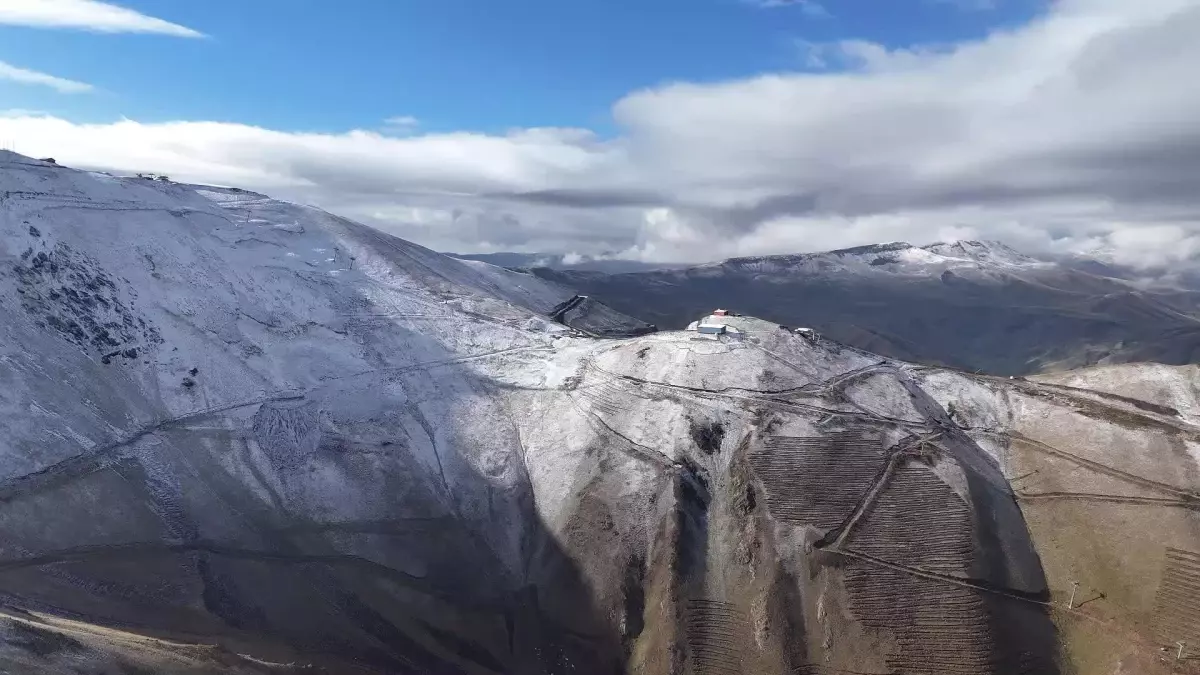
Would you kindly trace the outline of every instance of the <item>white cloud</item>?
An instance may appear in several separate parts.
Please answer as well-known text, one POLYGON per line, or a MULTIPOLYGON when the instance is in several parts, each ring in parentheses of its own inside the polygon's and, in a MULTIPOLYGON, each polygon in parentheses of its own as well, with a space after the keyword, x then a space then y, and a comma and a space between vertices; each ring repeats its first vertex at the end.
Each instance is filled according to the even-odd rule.
POLYGON ((30 117, 47 116, 46 112, 38 110, 19 108, 13 108, 9 109, 0 109, 0 117, 30 117))
POLYGON ((394 116, 384 119, 383 132, 392 135, 409 135, 414 133, 420 127, 420 122, 416 117, 410 116, 394 116))
POLYGON ((804 14, 814 17, 827 17, 831 15, 824 6, 814 0, 745 0, 757 6, 765 8, 798 7, 804 14))
POLYGON ((1000 0, 928 0, 926 1, 938 4, 950 5, 964 11, 988 11, 996 9, 1000 0))
POLYGON ((1200 255, 1200 233, 1194 228, 1188 228, 1175 224, 1145 223, 1136 228, 1117 230, 1075 243, 1068 252, 1089 254, 1098 250, 1104 259, 1118 264, 1143 269, 1162 267, 1169 268, 1184 261, 1195 261, 1200 255))
POLYGON ((815 42, 803 39, 796 39, 795 45, 800 55, 800 60, 807 69, 820 70, 830 67, 828 44, 815 42))
POLYGON ((612 250, 651 261, 703 260, 739 255, 814 250, 894 240, 922 243, 955 237, 996 238, 1026 250, 1067 252, 1090 246, 1123 246, 1147 233, 1138 260, 1200 254, 1188 241, 1200 232, 1200 90, 1191 86, 1200 57, 1200 7, 1192 0, 1059 0, 1034 22, 978 40, 897 50, 858 40, 817 46, 830 71, 782 73, 712 84, 677 83, 631 93, 613 106, 620 134, 606 141, 583 129, 522 129, 499 135, 463 133, 397 135, 365 131, 330 134, 289 133, 234 124, 209 122, 79 124, 48 117, 0 117, 0 138, 20 138, 18 151, 90 167, 166 173, 177 179, 233 184, 315 204, 443 250, 573 251, 585 256, 612 250))
MULTIPOLYGON (((80 93, 90 91, 94 88, 88 84, 17 67, 0 61, 0 80, 7 80, 22 84, 46 86, 64 93, 80 93)), ((9 116, 14 116, 11 110, 9 116)))
POLYGON ((189 28, 112 4, 95 0, 0 0, 0 24, 16 25, 43 28, 59 28, 80 29, 105 33, 153 33, 192 38, 204 37, 201 33, 189 28))

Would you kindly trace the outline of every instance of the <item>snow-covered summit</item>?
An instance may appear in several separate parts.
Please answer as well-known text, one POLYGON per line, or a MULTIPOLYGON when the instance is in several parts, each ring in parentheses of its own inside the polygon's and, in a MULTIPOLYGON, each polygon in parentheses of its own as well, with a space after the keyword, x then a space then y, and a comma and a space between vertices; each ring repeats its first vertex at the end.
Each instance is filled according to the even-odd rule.
POLYGON ((982 263, 988 263, 998 265, 1018 266, 1035 265, 1045 262, 1020 252, 1001 242, 995 241, 984 241, 962 240, 954 242, 940 242, 922 247, 922 249, 934 254, 949 258, 967 259, 982 263))
POLYGON ((999 242, 960 241, 937 243, 919 247, 905 242, 892 242, 814 253, 733 258, 720 262, 688 269, 678 273, 703 276, 737 273, 763 274, 852 275, 878 274, 924 275, 935 274, 948 269, 999 272, 1050 266, 1049 264, 1018 252, 999 242))

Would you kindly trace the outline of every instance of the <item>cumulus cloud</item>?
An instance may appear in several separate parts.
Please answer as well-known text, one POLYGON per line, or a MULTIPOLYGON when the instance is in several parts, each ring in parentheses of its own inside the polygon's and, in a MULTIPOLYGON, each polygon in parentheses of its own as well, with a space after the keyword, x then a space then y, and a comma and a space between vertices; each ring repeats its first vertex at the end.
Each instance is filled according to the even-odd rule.
POLYGON ((94 88, 85 83, 62 78, 35 71, 17 67, 0 61, 0 79, 28 85, 47 86, 64 93, 78 93, 90 91, 94 88))
POLYGON ((1120 247, 1144 240, 1136 259, 1146 264, 1182 254, 1200 226, 1200 90, 1191 86, 1200 57, 1200 7, 1193 0, 1059 0, 1029 24, 963 43, 890 48, 853 40, 815 46, 825 70, 773 74, 719 83, 675 83, 630 93, 612 107, 621 133, 605 140, 584 129, 518 129, 505 134, 460 133, 399 135, 356 130, 340 134, 289 133, 234 124, 205 122, 80 124, 48 117, 0 117, 0 137, 20 139, 18 150, 90 167, 163 172, 177 178, 237 185, 312 203, 445 250, 573 251, 585 255, 611 251, 647 261, 709 260, 739 255, 815 250, 900 239, 919 244, 947 238, 996 238, 1030 251, 1072 252, 1086 246, 1120 247))
POLYGON ((3 0, 0 4, 0 24, 27 26, 43 28, 57 28, 78 29, 106 33, 153 33, 192 38, 204 37, 200 33, 192 29, 109 3, 92 0, 3 0))

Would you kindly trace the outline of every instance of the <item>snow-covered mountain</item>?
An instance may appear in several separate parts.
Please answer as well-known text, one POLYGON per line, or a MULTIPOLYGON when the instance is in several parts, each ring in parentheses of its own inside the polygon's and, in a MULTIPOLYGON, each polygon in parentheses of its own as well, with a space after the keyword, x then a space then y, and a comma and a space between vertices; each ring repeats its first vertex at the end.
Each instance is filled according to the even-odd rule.
POLYGON ((639 325, 571 289, 484 264, 458 261, 323 212, 241 191, 105 176, 0 153, 0 671, 28 673, 691 673, 1055 673, 1168 672, 1157 648, 1181 631, 1144 622, 1153 611, 1189 618, 1192 605, 1160 605, 1145 572, 1164 560, 1164 546, 1195 552, 1200 428, 1183 398, 1151 402, 1048 382, 995 378, 907 364, 748 317, 724 318, 738 332, 708 337, 677 330, 616 339, 639 325), (1089 604, 1066 608, 1073 580, 1089 604))
POLYGON ((1200 293, 1188 289, 1144 286, 1128 279, 1105 276, 1102 269, 1028 257, 1000 243, 964 241, 916 247, 902 242, 821 253, 743 258, 682 269, 613 275, 565 270, 534 270, 538 276, 580 289, 621 311, 666 328, 683 326, 705 308, 722 305, 784 324, 810 326, 846 343, 898 358, 1001 374, 1016 374, 1134 360, 1187 363, 1200 358, 1200 293))
POLYGON ((880 274, 926 276, 939 274, 945 270, 996 271, 1020 271, 1049 267, 1049 263, 1024 255, 999 242, 960 241, 917 247, 902 241, 818 253, 734 258, 694 268, 689 272, 700 275, 707 273, 718 275, 738 274, 785 275, 802 274, 831 276, 880 274))

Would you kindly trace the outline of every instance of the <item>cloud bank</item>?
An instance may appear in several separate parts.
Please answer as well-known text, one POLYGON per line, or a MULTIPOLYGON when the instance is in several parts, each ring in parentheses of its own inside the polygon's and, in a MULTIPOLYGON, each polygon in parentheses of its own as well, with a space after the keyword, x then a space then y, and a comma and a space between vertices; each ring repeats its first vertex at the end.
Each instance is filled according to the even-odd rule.
POLYGON ((0 115, 0 137, 19 139, 17 150, 87 167, 164 172, 177 179, 237 185, 315 204, 437 248, 462 251, 535 250, 612 253, 650 261, 700 261, 739 255, 815 250, 900 239, 918 243, 957 238, 996 238, 1028 250, 1063 252, 1097 247, 1130 248, 1145 265, 1191 249, 1200 222, 1200 89, 1192 85, 1200 55, 1200 6, 1190 0, 1060 0, 1028 25, 959 44, 890 49, 869 42, 847 41, 818 46, 829 71, 780 73, 714 84, 675 83, 631 93, 612 106, 622 133, 606 140, 585 129, 532 128, 496 135, 473 133, 397 135, 358 130, 337 134, 306 134, 211 122, 79 124, 49 117, 0 115))
POLYGON ((95 0, 3 0, 0 4, 0 24, 47 28, 79 29, 105 33, 152 33, 193 38, 204 37, 201 33, 186 27, 108 3, 95 0))

